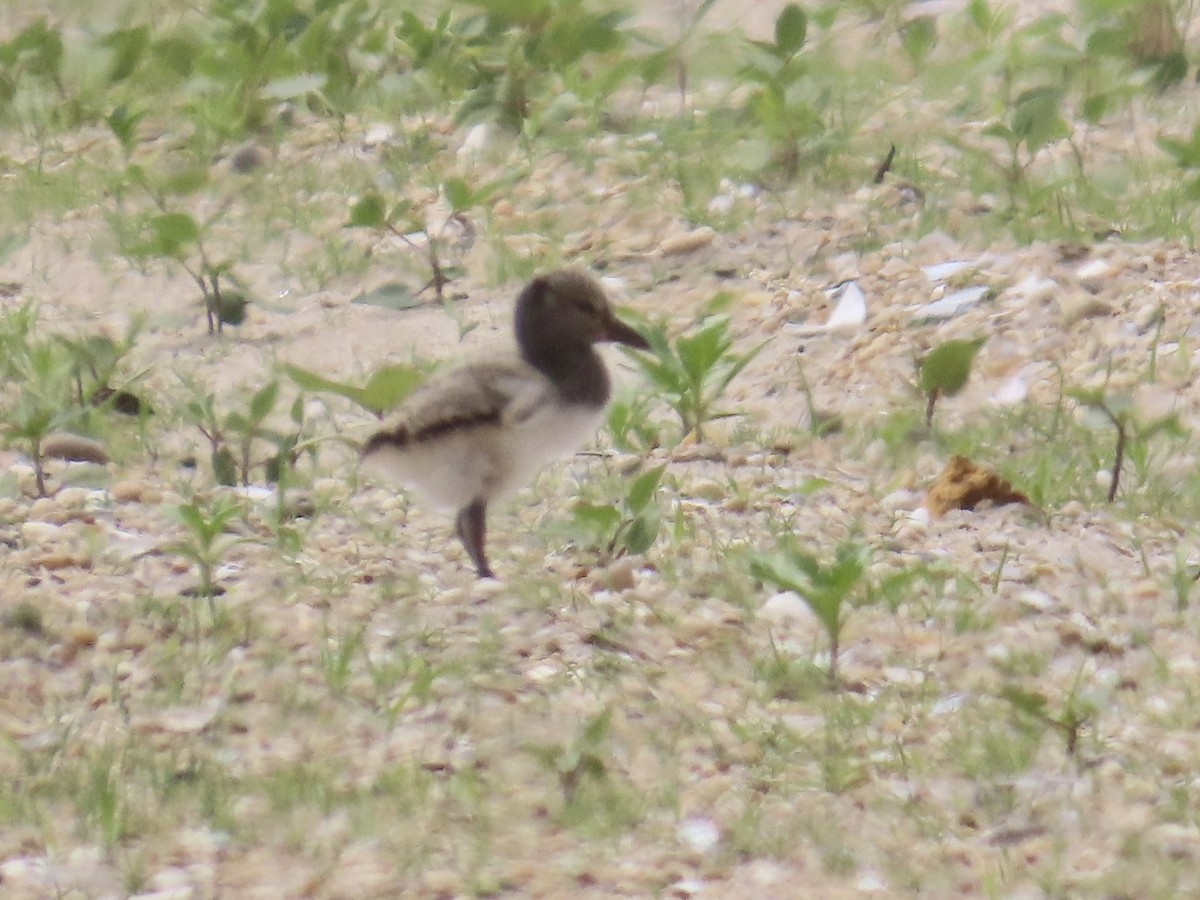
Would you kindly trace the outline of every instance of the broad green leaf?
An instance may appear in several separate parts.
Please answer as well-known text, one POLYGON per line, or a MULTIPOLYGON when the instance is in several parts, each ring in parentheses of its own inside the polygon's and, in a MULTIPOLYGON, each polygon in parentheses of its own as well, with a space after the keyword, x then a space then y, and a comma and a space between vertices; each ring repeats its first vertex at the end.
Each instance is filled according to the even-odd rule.
POLYGON ((660 465, 639 475, 630 486, 626 498, 626 506, 631 512, 638 513, 642 511, 653 497, 659 485, 666 465, 660 465))
POLYGON ((195 242, 199 236, 199 227, 194 218, 186 213, 175 212, 158 215, 151 219, 149 224, 155 238, 155 244, 160 254, 167 256, 176 256, 187 246, 195 242))
POLYGON ((780 13, 776 19, 775 26, 775 45, 784 56, 792 56, 802 48, 806 40, 807 32, 807 15, 799 5, 790 2, 780 13))
POLYGON ((578 501, 572 509, 572 515, 576 524, 606 538, 614 532, 621 522, 621 512, 612 504, 596 504, 584 501, 578 501))
POLYGON ((173 509, 174 516, 188 528, 198 535, 203 535, 207 530, 207 523, 199 508, 194 503, 176 505, 173 509))
POLYGON ((621 537, 621 542, 629 553, 635 555, 643 554, 649 550, 657 538, 660 527, 660 514, 657 509, 653 509, 634 517, 621 537))
POLYGON ((175 171, 163 178, 159 186, 164 193, 181 196, 192 195, 209 184, 209 167, 201 165, 191 165, 175 171))
POLYGON ((986 337, 972 340, 950 340, 938 346, 927 355, 921 365, 920 374, 920 382, 922 391, 927 394, 936 391, 947 396, 957 394, 967 383, 975 356, 986 341, 986 337))
POLYGON ((131 113, 124 104, 116 107, 104 120, 127 154, 131 152, 136 143, 137 133, 137 126, 143 115, 139 113, 131 113))
POLYGON ((131 75, 143 57, 149 45, 150 29, 147 24, 108 32, 100 42, 101 45, 113 51, 113 57, 108 76, 109 83, 121 82, 131 75))
POLYGON ((386 210, 386 203, 383 197, 377 192, 370 192, 357 200, 351 207, 346 227, 359 227, 382 228, 387 225, 386 210))
POLYGON ((347 383, 330 379, 320 374, 293 364, 284 363, 281 368, 303 391, 335 393, 362 405, 362 388, 347 383))
POLYGON ((213 452, 211 462, 215 479, 218 484, 229 486, 237 485, 237 466, 232 452, 227 447, 221 447, 213 452))
POLYGON ((462 212, 470 208, 474 203, 474 197, 471 187, 463 178, 454 176, 445 179, 441 185, 447 201, 455 213, 462 212))
POLYGON ((402 364, 392 364, 381 367, 373 373, 364 387, 359 401, 364 407, 378 413, 383 413, 395 407, 424 380, 424 374, 414 366, 402 364))
POLYGON ((937 43, 938 37, 935 18, 930 15, 920 15, 912 19, 900 29, 900 37, 903 48, 915 66, 920 67, 925 61, 937 43))
POLYGON ((1014 686, 1005 686, 1001 691, 1001 696, 1008 701, 1018 710, 1037 719, 1048 720, 1049 716, 1046 711, 1048 704, 1047 698, 1039 692, 1028 691, 1014 686))
POLYGON ((1031 153, 1052 142, 1070 136, 1071 129, 1060 114, 1060 108, 1063 91, 1056 87, 1042 87, 1027 91, 1018 98, 1013 111, 1011 126, 1013 133, 1022 139, 1031 153))
POLYGON ((271 381, 254 394, 249 405, 251 424, 256 426, 262 422, 271 412, 274 408, 278 399, 280 386, 278 381, 271 381))

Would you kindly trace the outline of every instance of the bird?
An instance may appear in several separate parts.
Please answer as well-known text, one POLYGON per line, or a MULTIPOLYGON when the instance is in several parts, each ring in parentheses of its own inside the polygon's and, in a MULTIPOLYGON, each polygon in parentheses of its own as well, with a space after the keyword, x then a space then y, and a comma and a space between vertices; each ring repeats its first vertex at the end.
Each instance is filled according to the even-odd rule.
POLYGON ((644 335, 617 317, 599 280, 580 268, 564 268, 537 275, 518 294, 513 322, 517 352, 463 364, 432 376, 414 390, 363 445, 360 456, 365 470, 405 485, 436 506, 456 510, 455 530, 480 578, 495 578, 486 553, 486 512, 491 503, 516 491, 549 459, 575 452, 598 428, 612 390, 610 374, 594 345, 612 341, 641 350, 651 349, 644 335))

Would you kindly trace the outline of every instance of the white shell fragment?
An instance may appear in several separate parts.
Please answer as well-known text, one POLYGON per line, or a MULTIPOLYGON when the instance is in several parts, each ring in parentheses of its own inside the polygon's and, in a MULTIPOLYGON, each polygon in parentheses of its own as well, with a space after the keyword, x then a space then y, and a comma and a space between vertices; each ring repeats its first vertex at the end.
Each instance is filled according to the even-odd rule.
POLYGON ((844 331, 855 330, 867 320, 867 307, 865 295, 855 281, 846 281, 833 290, 840 296, 837 303, 826 324, 790 323, 784 327, 789 331, 807 336, 844 331))
POLYGON ((950 319, 962 312, 978 304, 989 292, 990 288, 986 286, 973 286, 956 291, 938 300, 917 308, 915 317, 918 321, 950 319))
POLYGON ((923 266, 922 271, 926 278, 935 283, 940 283, 962 272, 974 268, 975 262, 961 260, 923 266))
POLYGON ((1020 376, 1013 376, 1002 383, 992 396, 992 401, 996 404, 1002 406, 1013 406, 1023 401, 1028 393, 1028 385, 1025 379, 1020 376))

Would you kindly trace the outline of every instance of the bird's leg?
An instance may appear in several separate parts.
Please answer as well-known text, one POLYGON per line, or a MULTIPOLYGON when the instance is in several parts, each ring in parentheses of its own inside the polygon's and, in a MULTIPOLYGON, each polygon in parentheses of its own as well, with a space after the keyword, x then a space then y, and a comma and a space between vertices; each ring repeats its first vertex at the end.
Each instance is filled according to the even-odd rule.
POLYGON ((485 515, 487 510, 485 501, 477 498, 459 511, 456 520, 456 531, 481 578, 493 578, 494 574, 488 564, 484 550, 486 531, 485 515))

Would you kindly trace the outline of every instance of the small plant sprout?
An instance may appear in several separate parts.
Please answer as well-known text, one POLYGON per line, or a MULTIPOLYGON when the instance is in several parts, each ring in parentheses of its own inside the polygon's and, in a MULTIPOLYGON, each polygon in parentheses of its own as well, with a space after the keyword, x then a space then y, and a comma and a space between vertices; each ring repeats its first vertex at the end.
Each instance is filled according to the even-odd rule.
POLYGON ((1161 433, 1180 435, 1184 433, 1176 413, 1170 413, 1143 425, 1137 423, 1134 413, 1134 402, 1127 394, 1110 393, 1102 389, 1068 389, 1064 394, 1089 408, 1098 411, 1116 429, 1116 438, 1106 500, 1110 503, 1115 501, 1119 489, 1125 461, 1131 457, 1135 464, 1135 473, 1140 469, 1145 470, 1147 453, 1150 439, 1161 433))
POLYGON ((627 554, 638 555, 646 552, 653 544, 659 533, 661 518, 660 508, 653 501, 666 466, 659 466, 642 473, 630 483, 626 495, 620 503, 598 504, 582 501, 577 502, 573 511, 574 524, 595 537, 600 544, 603 558, 607 560, 627 554))
POLYGON ((836 690, 839 685, 838 667, 841 633, 847 613, 846 607, 855 594, 865 591, 869 552, 861 543, 850 541, 838 545, 832 564, 823 564, 817 557, 800 550, 790 541, 783 548, 773 553, 756 555, 751 561, 751 572, 754 577, 784 590, 794 591, 803 599, 826 630, 830 642, 829 687, 836 690))
POLYGON ((953 396, 963 389, 968 382, 974 360, 987 338, 978 338, 971 340, 956 339, 947 341, 934 348, 920 364, 919 373, 920 388, 926 397, 925 423, 927 427, 932 426, 934 412, 937 401, 942 396, 953 396))
POLYGON ((45 479, 43 446, 47 437, 54 432, 70 427, 80 420, 84 411, 73 403, 72 359, 66 349, 58 342, 47 340, 27 344, 16 360, 9 362, 19 379, 19 393, 15 403, 7 412, 0 428, 9 438, 20 442, 28 449, 35 476, 37 496, 43 497, 48 493, 45 479))
POLYGON ((172 510, 173 515, 185 528, 185 536, 171 547, 178 554, 196 564, 199 582, 192 593, 207 600, 215 624, 217 617, 215 598, 225 590, 215 582, 215 572, 230 550, 244 539, 228 532, 227 528, 231 521, 243 512, 242 504, 234 497, 223 493, 207 504, 194 499, 188 503, 176 505, 172 510))
POLYGON ((176 206, 180 197, 195 193, 209 184, 206 168, 195 166, 168 176, 153 175, 137 165, 127 167, 127 181, 142 188, 150 198, 156 211, 131 220, 114 218, 113 223, 122 239, 125 255, 136 260, 158 259, 174 263, 181 267, 200 288, 209 334, 221 334, 225 324, 240 325, 244 321, 248 298, 234 274, 232 261, 214 259, 206 246, 213 228, 229 210, 233 197, 229 198, 203 221, 176 206))
POLYGON ((563 795, 566 811, 572 818, 583 817, 590 813, 602 815, 606 801, 616 800, 617 787, 614 783, 606 752, 612 721, 612 708, 607 708, 588 720, 575 738, 568 743, 531 748, 533 753, 552 770, 556 777, 563 795))
POLYGON ((775 20, 774 42, 752 41, 749 48, 754 57, 741 70, 742 78, 758 87, 750 97, 748 112, 763 131, 771 160, 789 181, 799 173, 805 153, 815 149, 827 135, 828 126, 821 107, 820 91, 806 88, 806 82, 813 78, 811 67, 801 52, 808 39, 808 16, 798 4, 791 3, 783 8, 775 20))
POLYGON ((445 301, 445 287, 452 279, 452 270, 445 261, 443 253, 450 227, 456 224, 470 232, 472 228, 467 215, 470 210, 487 202, 506 182, 502 178, 474 188, 463 178, 455 176, 444 179, 440 186, 440 192, 450 210, 439 226, 431 226, 426 211, 420 210, 412 200, 401 199, 391 204, 377 191, 371 191, 360 198, 351 206, 346 228, 369 228, 379 233, 393 236, 412 249, 420 250, 422 241, 431 274, 429 280, 412 295, 417 296, 431 288, 439 301, 445 301))
POLYGON ((1062 736, 1069 756, 1076 757, 1081 731, 1098 716, 1099 708, 1095 700, 1082 691, 1082 670, 1063 701, 1061 710, 1056 713, 1050 710, 1050 700, 1041 691, 1031 691, 1011 685, 1002 688, 1001 695, 1017 711, 1040 725, 1051 728, 1062 736))
POLYGON ((301 443, 301 433, 304 427, 303 402, 298 396, 291 406, 290 415, 293 428, 283 431, 268 426, 267 421, 277 406, 280 393, 280 383, 273 379, 252 395, 244 411, 233 410, 223 414, 217 410, 215 397, 209 392, 193 399, 184 406, 184 415, 200 432, 209 445, 214 480, 219 484, 229 486, 251 484, 251 472, 261 463, 264 468, 264 480, 270 483, 278 483, 283 472, 289 470, 302 449, 311 450, 315 442, 301 443), (256 457, 255 450, 265 442, 272 450, 268 457, 256 457))
POLYGON ((628 352, 630 356, 649 378, 664 400, 681 420, 683 438, 693 433, 697 440, 703 440, 703 428, 710 420, 734 414, 720 411, 715 407, 730 384, 760 352, 765 342, 743 353, 734 352, 728 316, 711 316, 694 332, 670 340, 664 325, 648 323, 641 329, 651 347, 650 352, 628 352))

